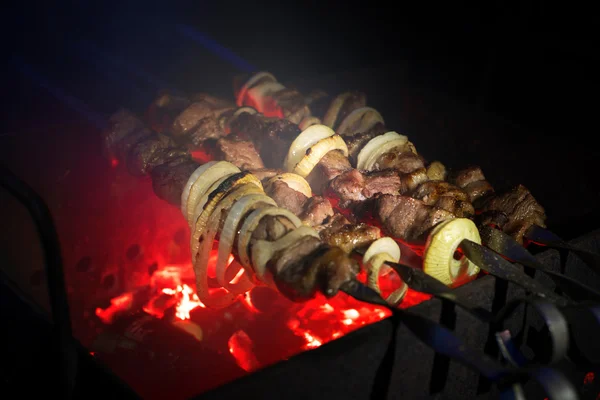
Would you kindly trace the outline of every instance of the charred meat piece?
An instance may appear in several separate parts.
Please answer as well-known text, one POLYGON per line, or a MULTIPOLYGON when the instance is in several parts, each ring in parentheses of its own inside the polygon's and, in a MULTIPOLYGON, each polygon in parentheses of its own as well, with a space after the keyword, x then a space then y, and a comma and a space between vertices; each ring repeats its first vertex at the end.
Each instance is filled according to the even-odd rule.
POLYGON ((128 110, 122 109, 113 114, 109 119, 110 127, 104 131, 102 135, 105 149, 112 149, 116 144, 129 135, 133 133, 144 129, 144 124, 137 116, 128 110))
POLYGON ((298 124, 303 118, 311 115, 310 110, 303 95, 295 89, 290 88, 286 88, 272 94, 273 99, 283 112, 283 116, 294 124, 298 124))
POLYGON ((170 131, 173 136, 178 137, 187 137, 193 144, 197 146, 209 139, 217 139, 226 135, 225 127, 221 117, 224 113, 231 112, 232 108, 220 108, 211 102, 205 101, 193 103, 180 113, 174 120, 170 131))
POLYGON ((462 201, 469 201, 468 194, 458 187, 448 182, 442 181, 427 181, 422 183, 411 193, 411 197, 421 200, 428 205, 434 205, 441 196, 449 196, 462 201))
POLYGON ((214 147, 213 158, 215 159, 228 161, 242 170, 251 170, 264 168, 263 162, 252 141, 245 140, 233 135, 228 136, 217 140, 214 147))
POLYGON ((296 215, 300 215, 304 209, 304 205, 308 199, 304 194, 291 188, 283 181, 277 180, 266 187, 266 193, 269 197, 273 198, 279 207, 287 209, 296 215))
POLYGON ((340 150, 334 150, 329 152, 323 157, 306 178, 307 181, 310 185, 314 193, 318 194, 323 193, 330 181, 336 177, 352 168, 348 160, 340 150))
POLYGON ((186 183, 190 176, 199 165, 188 156, 183 157, 179 157, 157 166, 152 170, 150 174, 154 191, 158 197, 176 206, 180 206, 181 200, 181 195, 186 183))
POLYGON ((130 173, 135 176, 142 176, 152 171, 152 169, 173 159, 184 157, 189 153, 184 148, 180 147, 170 137, 160 134, 154 133, 139 141, 131 147, 127 155, 126 160, 127 167, 130 173))
POLYGON ((303 301, 314 297, 317 291, 321 291, 328 297, 334 296, 343 284, 353 279, 359 271, 359 264, 347 255, 342 249, 324 245, 319 239, 309 236, 305 236, 293 245, 283 250, 274 256, 275 261, 270 261, 268 267, 273 271, 278 289, 287 297, 295 301, 303 301))
POLYGON ((421 169, 425 167, 425 163, 423 159, 420 155, 415 154, 407 148, 404 147, 400 148, 396 148, 391 151, 381 155, 374 165, 375 170, 393 169, 402 173, 410 173, 418 169, 421 169))
POLYGON ((159 133, 166 133, 170 128, 173 121, 184 109, 190 105, 190 101, 188 98, 168 93, 163 93, 156 98, 147 111, 146 117, 150 127, 155 131, 159 133))
POLYGON ((452 196, 444 196, 439 197, 433 206, 449 212, 460 218, 472 218, 475 214, 475 210, 473 206, 470 202, 460 200, 452 196))
POLYGON ((348 253, 352 252, 356 248, 366 246, 382 236, 379 228, 374 226, 363 223, 356 224, 348 223, 342 224, 338 223, 333 223, 320 231, 320 236, 322 240, 331 246, 338 247, 348 253))
POLYGON ((475 205, 478 200, 483 201, 488 196, 493 194, 494 190, 490 183, 486 179, 480 167, 476 166, 472 166, 449 174, 448 181, 463 189, 469 196, 469 201, 475 205))
POLYGON ((352 202, 363 201, 379 194, 402 194, 407 193, 415 188, 421 183, 428 179, 424 168, 408 174, 400 174, 393 170, 386 170, 362 173, 355 169, 345 172, 334 179, 330 184, 330 190, 340 201, 340 206, 345 207, 352 202))
POLYGON ((523 236, 530 227, 534 225, 545 227, 545 221, 546 217, 544 208, 539 204, 526 187, 519 185, 507 192, 490 198, 486 201, 482 210, 482 224, 496 223, 504 232, 514 237, 519 243, 523 243, 523 236), (498 224, 498 218, 497 213, 501 213, 506 216, 506 220, 503 225, 498 224), (487 213, 490 217, 486 218, 487 213))
POLYGON ((245 139, 247 138, 253 142, 257 148, 258 152, 262 155, 265 166, 269 168, 281 168, 283 161, 283 155, 287 154, 289 147, 294 139, 300 134, 300 130, 296 125, 285 119, 278 119, 268 118, 261 115, 252 115, 248 113, 242 113, 230 122, 231 131, 245 139))
POLYGON ((302 222, 307 225, 315 227, 315 226, 319 226, 334 215, 334 211, 330 202, 328 199, 320 196, 314 196, 309 198, 304 205, 304 210, 299 216, 302 222))
POLYGON ((425 236, 434 226, 443 221, 455 217, 452 213, 436 207, 427 205, 421 201, 410 197, 399 195, 383 195, 378 198, 376 204, 376 211, 386 233, 393 237, 409 241, 414 241, 423 240, 425 236))
POLYGON ((352 135, 347 134, 343 134, 342 137, 346 144, 348 148, 349 154, 348 156, 354 165, 356 165, 358 155, 361 149, 372 139, 388 131, 382 123, 378 123, 367 132, 359 133, 352 135))

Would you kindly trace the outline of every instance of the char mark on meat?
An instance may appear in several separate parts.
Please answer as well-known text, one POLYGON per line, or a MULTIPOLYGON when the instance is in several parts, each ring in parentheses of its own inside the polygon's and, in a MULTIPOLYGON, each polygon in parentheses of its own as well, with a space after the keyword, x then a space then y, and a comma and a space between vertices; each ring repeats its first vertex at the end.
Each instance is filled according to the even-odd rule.
POLYGON ((320 196, 313 196, 308 199, 304 205, 304 210, 299 216, 303 224, 314 227, 319 226, 334 215, 334 211, 330 202, 328 199, 320 196))
POLYGON ((425 167, 425 162, 421 156, 413 153, 406 145, 401 147, 395 148, 388 152, 381 155, 374 165, 375 170, 393 169, 402 173, 410 173, 414 171, 425 167))
POLYGON ((252 141, 244 140, 235 135, 230 135, 216 141, 214 148, 213 158, 230 162, 242 170, 251 170, 265 168, 262 160, 252 141))
POLYGON ((330 181, 345 172, 352 169, 352 168, 348 160, 340 150, 334 150, 327 153, 317 164, 306 178, 307 181, 310 185, 314 193, 320 194, 324 192, 330 181))
POLYGON ((471 166, 455 172, 451 172, 448 177, 448 181, 463 189, 469 196, 469 199, 471 203, 477 206, 483 202, 488 196, 492 196, 494 194, 494 190, 491 184, 486 179, 480 167, 476 166, 471 166))
POLYGON ((523 239, 524 235, 531 226, 536 225, 541 227, 545 227, 545 221, 546 217, 544 208, 539 204, 526 187, 519 185, 508 192, 488 198, 483 207, 481 217, 481 223, 485 225, 492 224, 498 225, 504 232, 514 237, 519 243, 523 243, 523 239))
POLYGON ((376 212, 383 225, 384 231, 390 236, 404 240, 411 241, 415 241, 424 240, 429 231, 440 222, 456 217, 452 213, 437 207, 427 205, 421 201, 410 197, 399 195, 384 195, 377 198, 376 207, 376 212))
POLYGON ((348 221, 342 216, 339 213, 340 217, 336 218, 332 218, 330 222, 324 227, 320 229, 320 236, 323 241, 329 245, 340 248, 349 254, 355 249, 367 246, 377 239, 381 237, 381 232, 378 227, 362 223, 355 224, 348 221))

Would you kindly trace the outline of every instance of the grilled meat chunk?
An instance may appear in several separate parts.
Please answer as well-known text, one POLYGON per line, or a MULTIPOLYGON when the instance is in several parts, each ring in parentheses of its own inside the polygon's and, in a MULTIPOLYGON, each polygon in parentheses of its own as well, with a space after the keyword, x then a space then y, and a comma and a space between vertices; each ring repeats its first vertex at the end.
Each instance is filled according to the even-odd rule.
POLYGON ((523 236, 530 227, 534 225, 545 227, 545 221, 546 217, 544 208, 540 205, 526 187, 519 185, 508 192, 489 198, 485 203, 482 209, 481 224, 496 224, 506 233, 514 237, 519 243, 523 243, 523 236), (504 221, 497 215, 504 215, 504 221))
POLYGON ((298 124, 303 118, 311 115, 310 110, 303 95, 293 88, 286 88, 272 94, 273 99, 281 109, 284 117, 294 124, 298 124))
POLYGON ((327 198, 319 196, 314 196, 307 199, 306 203, 304 203, 304 210, 299 216, 303 223, 310 226, 318 226, 334 215, 334 211, 330 202, 327 198))
POLYGON ((263 184, 271 178, 279 174, 281 174, 285 172, 284 170, 276 169, 264 168, 260 168, 258 169, 249 169, 248 171, 250 172, 260 180, 263 184))
POLYGON ((187 98, 168 93, 163 93, 156 98, 147 111, 146 118, 151 128, 158 133, 165 133, 169 130, 174 119, 187 107, 191 104, 190 100, 187 98))
POLYGON ((409 241, 422 240, 432 227, 443 221, 455 217, 453 214, 443 209, 428 205, 421 201, 410 197, 399 195, 384 195, 377 198, 376 207, 376 211, 386 233, 393 237, 409 241))
POLYGON ((343 208, 347 206, 352 202, 363 201, 379 194, 402 194, 407 193, 415 188, 421 183, 428 179, 424 168, 408 174, 400 174, 393 170, 386 170, 362 173, 354 169, 348 171, 335 178, 330 184, 329 190, 340 200, 340 204, 343 208))
POLYGON ((353 279, 359 271, 359 264, 347 255, 342 249, 325 245, 318 239, 310 236, 305 236, 288 248, 283 250, 274 256, 275 262, 271 261, 268 266, 274 274, 278 289, 287 297, 295 301, 303 301, 314 297, 318 290, 330 297, 334 296, 343 284, 353 279))
POLYGON ((217 140, 214 147, 213 155, 213 159, 224 160, 233 164, 242 170, 251 170, 264 168, 263 162, 252 141, 244 140, 235 135, 231 135, 217 140))
POLYGON ((310 185, 314 193, 320 194, 323 193, 330 181, 336 177, 352 168, 348 160, 339 149, 327 153, 317 164, 306 178, 307 181, 310 185))
POLYGON ((425 163, 423 159, 420 155, 415 154, 405 146, 401 148, 396 148, 389 152, 385 153, 378 158, 374 165, 375 170, 393 169, 402 173, 410 173, 418 169, 421 169, 425 167, 425 163))
POLYGON ((453 173, 449 174, 448 181, 463 189, 469 196, 470 203, 478 204, 485 200, 486 197, 493 195, 494 190, 490 183, 486 179, 480 167, 476 166, 471 166, 453 173))
POLYGON ((291 188, 283 181, 277 180, 265 187, 266 193, 269 197, 273 198, 279 207, 287 209, 296 215, 300 215, 304 210, 304 206, 308 199, 304 194, 291 188))
POLYGON ((127 155, 126 160, 127 167, 130 173, 135 176, 142 176, 150 172, 157 166, 163 164, 169 160, 175 159, 181 157, 185 157, 188 153, 185 149, 179 146, 169 137, 161 134, 153 133, 152 135, 146 136, 131 147, 127 155))
POLYGON ((346 224, 339 220, 333 220, 329 225, 320 231, 320 236, 322 240, 331 246, 339 247, 346 252, 349 253, 356 248, 366 246, 382 236, 379 228, 365 223, 353 224, 346 220, 346 224))
POLYGON ((253 142, 257 148, 258 152, 262 155, 265 166, 269 168, 281 168, 283 161, 281 154, 286 154, 293 140, 300 134, 300 130, 296 125, 285 119, 277 119, 269 118, 256 114, 252 115, 244 112, 239 115, 230 122, 231 130, 243 138, 247 138, 253 142))
POLYGON ((199 165, 188 155, 173 159, 157 166, 153 169, 150 174, 154 191, 158 197, 176 206, 180 206, 182 191, 190 176, 199 165))

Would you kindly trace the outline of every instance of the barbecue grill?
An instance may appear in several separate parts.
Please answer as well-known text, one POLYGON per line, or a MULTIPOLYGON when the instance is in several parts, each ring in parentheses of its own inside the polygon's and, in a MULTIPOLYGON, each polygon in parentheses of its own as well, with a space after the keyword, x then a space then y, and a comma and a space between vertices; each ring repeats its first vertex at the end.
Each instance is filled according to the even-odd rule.
MULTIPOLYGON (((583 399, 598 396, 598 356, 592 333, 598 331, 595 302, 585 307, 560 309, 572 330, 552 335, 558 321, 550 320, 550 335, 543 320, 549 316, 540 304, 520 305, 501 322, 483 321, 459 305, 433 297, 431 290, 410 290, 400 307, 412 314, 396 314, 383 304, 370 304, 371 297, 349 290, 330 299, 320 295, 305 303, 295 303, 271 290, 257 287, 225 309, 208 309, 195 294, 187 227, 180 211, 157 198, 148 179, 131 176, 120 159, 101 154, 100 131, 106 127, 107 116, 123 105, 142 115, 159 90, 189 91, 165 68, 90 37, 73 38, 57 50, 85 72, 65 79, 64 71, 49 69, 22 52, 11 60, 20 80, 12 83, 15 93, 33 93, 46 108, 41 126, 57 126, 63 136, 28 135, 15 125, 8 131, 5 157, 18 175, 2 182, 12 192, 22 176, 42 195, 57 226, 68 299, 72 331, 60 320, 66 297, 52 270, 44 270, 41 255, 30 247, 38 241, 23 209, 3 192, 11 235, 7 265, 32 266, 27 268, 8 268, 7 287, 26 286, 28 294, 10 298, 9 317, 20 318, 16 310, 31 314, 31 306, 20 302, 33 295, 47 310, 37 310, 38 316, 23 322, 23 331, 50 331, 50 319, 63 328, 61 339, 73 334, 78 345, 58 341, 66 347, 54 384, 80 373, 71 382, 84 397, 98 385, 84 386, 86 372, 107 379, 107 387, 145 398, 229 398, 243 391, 262 397, 417 398, 496 398, 511 392, 513 382, 486 378, 478 355, 469 368, 455 352, 461 347, 444 334, 446 328, 469 348, 482 350, 506 366, 522 363, 512 345, 531 358, 542 383, 557 383, 545 391, 536 383, 534 374, 520 376, 520 390, 530 398, 567 398, 571 388, 583 399), (426 335, 424 326, 407 320, 408 316, 421 316, 434 323, 433 334, 426 335), (45 283, 49 283, 50 305, 44 298, 45 283), (53 318, 46 316, 51 303, 53 318)), ((334 93, 349 88, 365 91, 385 116, 390 115, 390 125, 416 132, 414 143, 421 152, 459 167, 466 159, 483 166, 489 180, 502 187, 525 182, 550 211, 549 228, 577 249, 599 254, 597 225, 567 224, 572 215, 561 208, 562 199, 546 199, 543 182, 524 166, 534 165, 537 156, 513 147, 509 140, 497 142, 497 132, 506 133, 506 139, 520 136, 523 130, 482 113, 463 118, 466 112, 443 98, 411 87, 402 80, 389 78, 399 74, 397 64, 311 76, 290 76, 289 82, 306 91, 318 87, 334 93), (488 157, 481 156, 481 148, 489 145, 497 150, 488 157), (514 154, 500 165, 494 153, 514 154), (423 108, 423 103, 441 105, 442 111, 423 108)), ((187 70, 204 70, 209 77, 193 88, 229 99, 234 75, 256 67, 193 26, 183 23, 165 24, 160 26, 162 44, 172 51, 172 60, 193 48, 204 56, 185 60, 187 70)), ((495 314, 526 292, 517 282, 507 282, 498 271, 453 290, 456 298, 495 314)), ((593 288, 600 288, 600 279, 585 261, 561 242, 549 247, 532 245, 528 248, 540 264, 593 288)), ((552 292, 558 289, 549 275, 525 269, 536 281, 552 292)), ((10 387, 17 387, 27 378, 17 370, 4 369, 10 387)), ((9 336, 21 348, 30 348, 35 338, 9 336)), ((25 201, 36 200, 25 184, 25 201)), ((57 249, 52 242, 44 241, 48 249, 57 249)))

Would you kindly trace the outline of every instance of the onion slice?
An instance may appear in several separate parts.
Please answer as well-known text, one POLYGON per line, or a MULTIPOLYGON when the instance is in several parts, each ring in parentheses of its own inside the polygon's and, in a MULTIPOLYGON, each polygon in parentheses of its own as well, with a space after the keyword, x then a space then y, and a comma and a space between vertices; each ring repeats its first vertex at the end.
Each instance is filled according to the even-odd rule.
POLYGON ((400 146, 408 143, 408 139, 405 135, 401 135, 394 131, 390 131, 382 135, 377 136, 367 142, 367 143, 360 151, 357 157, 357 163, 356 168, 360 170, 367 170, 367 164, 370 160, 379 158, 374 156, 378 154, 381 155, 380 148, 387 143, 392 142, 397 146, 400 146))
POLYGON ((245 103, 243 103, 246 93, 253 85, 259 81, 264 78, 268 78, 270 82, 275 82, 278 80, 271 73, 264 71, 260 71, 262 72, 258 72, 249 78, 246 82, 240 89, 237 96, 236 103, 239 108, 245 103))
POLYGON ((351 93, 347 92, 343 92, 345 93, 340 94, 334 98, 327 110, 325 115, 323 118, 323 124, 331 128, 333 128, 338 116, 345 101, 349 97, 351 93))
POLYGON ((346 144, 343 139, 338 135, 336 134, 321 140, 307 151, 305 156, 301 160, 294 168, 293 172, 303 177, 308 176, 313 169, 327 153, 333 150, 341 150, 346 158, 348 155, 348 149, 346 144))
POLYGON ((274 176, 267 181, 264 186, 266 192, 269 192, 269 188, 273 183, 277 181, 281 181, 287 184, 290 188, 303 194, 307 197, 312 197, 312 191, 309 183, 301 176, 297 174, 293 173, 283 173, 274 176))
POLYGON ((239 108, 233 113, 232 118, 237 116, 243 113, 248 113, 252 115, 253 115, 259 112, 254 108, 249 106, 244 106, 239 108))
POLYGON ((266 270, 266 265, 277 251, 287 248, 305 236, 312 236, 316 238, 320 238, 319 234, 314 228, 306 226, 301 226, 273 242, 262 240, 258 240, 253 244, 252 253, 252 266, 256 276, 260 281, 267 282, 265 278, 266 270))
POLYGON ((214 161, 211 161, 200 166, 191 174, 186 183, 182 192, 181 201, 181 210, 183 215, 187 218, 187 204, 191 189, 192 186, 205 171, 212 166, 218 162, 214 161))
POLYGON ((192 260, 194 263, 199 243, 198 245, 199 238, 206 226, 209 218, 221 200, 237 186, 252 182, 262 190, 262 186, 259 180, 253 175, 246 173, 239 173, 237 179, 232 176, 234 175, 225 178, 214 184, 198 203, 194 212, 194 215, 190 224, 192 230, 190 246, 192 253, 192 260), (231 179, 235 179, 232 183, 231 179))
POLYGON ((240 211, 243 211, 245 203, 241 207, 233 207, 241 201, 250 197, 253 202, 251 204, 258 202, 270 204, 276 206, 275 202, 267 196, 262 191, 258 192, 247 186, 253 184, 246 184, 239 188, 240 190, 232 193, 225 198, 219 205, 223 204, 223 209, 228 209, 229 211, 224 223, 219 240, 218 253, 216 265, 216 279, 219 284, 229 290, 229 280, 227 280, 226 268, 233 246, 233 244, 241 218, 240 211))
POLYGON ((284 166, 287 171, 293 171, 294 168, 305 155, 310 148, 321 140, 335 135, 335 132, 330 128, 322 124, 317 124, 309 127, 302 131, 291 144, 284 162, 284 166))
MULTIPOLYGON (((366 251, 363 257, 363 261, 367 274, 367 285, 374 290, 381 294, 379 283, 380 276, 384 275, 389 269, 384 262, 399 262, 401 254, 400 248, 396 242, 389 237, 383 237, 373 242, 366 251)), ((387 296, 386 301, 396 307, 402 300, 407 291, 408 287, 404 281, 401 286, 389 295, 387 296)))
POLYGON ((199 200, 214 183, 233 174, 241 172, 239 168, 229 162, 223 161, 216 162, 212 161, 198 168, 189 178, 188 183, 192 182, 189 187, 189 192, 185 196, 185 188, 182 197, 182 211, 189 225, 194 214, 195 208, 199 200), (185 199, 185 208, 183 206, 185 199))
POLYGON ((480 270, 478 266, 464 256, 459 260, 454 258, 455 253, 459 245, 464 239, 468 239, 476 243, 480 244, 481 240, 479 232, 475 224, 472 220, 465 218, 454 218, 442 222, 435 227, 430 233, 426 242, 423 258, 423 271, 447 285, 452 285, 467 278, 475 276, 480 270))
POLYGON ((248 248, 253 232, 258 226, 263 217, 270 216, 281 216, 286 218, 297 228, 302 225, 298 217, 288 210, 278 207, 263 207, 255 210, 246 218, 239 232, 238 243, 238 255, 240 263, 245 267, 247 271, 251 270, 255 272, 250 260, 248 253, 248 248))
MULTIPOLYGON (((216 274, 217 279, 223 287, 228 288, 229 284, 225 276, 225 272, 220 270, 219 265, 220 260, 223 264, 228 258, 240 224, 243 217, 249 212, 261 207, 269 206, 277 207, 276 202, 271 198, 263 194, 250 194, 242 197, 231 207, 224 223, 220 238, 218 259, 217 263, 216 274), (221 246, 223 241, 223 251, 221 246)), ((245 268, 247 276, 251 274, 252 270, 239 263, 245 268)))
POLYGON ((371 107, 360 107, 362 108, 355 109, 344 118, 336 130, 338 134, 351 134, 365 132, 372 128, 377 123, 384 123, 384 120, 380 113, 375 109, 371 107))

